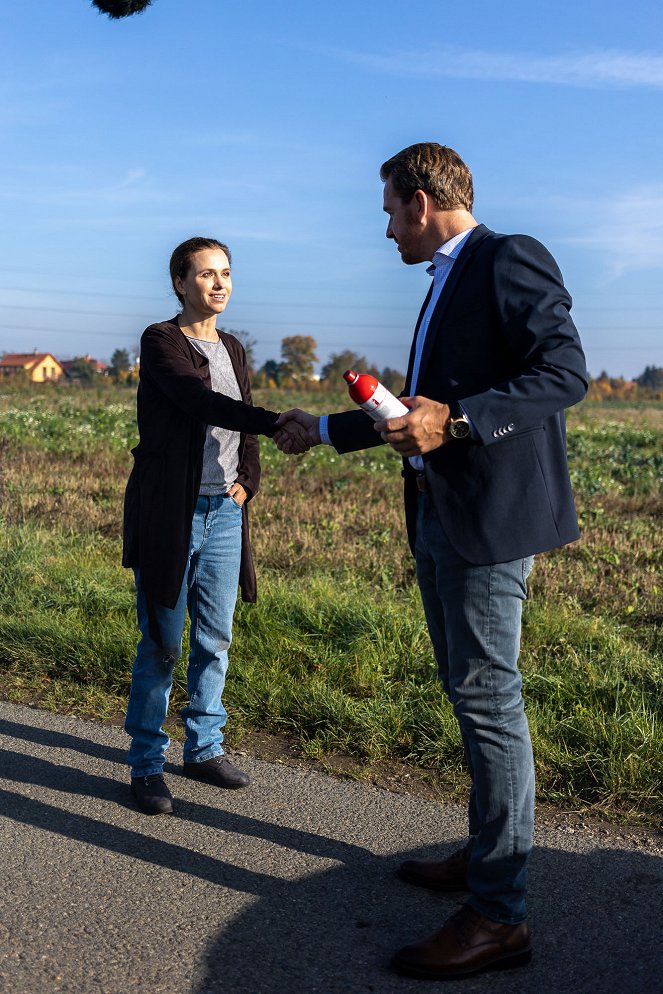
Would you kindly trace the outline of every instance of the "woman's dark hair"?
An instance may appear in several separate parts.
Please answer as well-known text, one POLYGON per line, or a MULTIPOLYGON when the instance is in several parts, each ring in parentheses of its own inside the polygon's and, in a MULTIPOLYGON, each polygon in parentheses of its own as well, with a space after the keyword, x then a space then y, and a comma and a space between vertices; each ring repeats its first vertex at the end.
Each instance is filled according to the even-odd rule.
POLYGON ((180 303, 184 305, 184 299, 177 289, 175 283, 176 278, 185 279, 191 266, 192 257, 199 251, 209 249, 221 249, 226 255, 231 264, 231 254, 228 246, 214 239, 201 237, 193 237, 177 246, 171 255, 170 264, 170 273, 173 289, 180 303))

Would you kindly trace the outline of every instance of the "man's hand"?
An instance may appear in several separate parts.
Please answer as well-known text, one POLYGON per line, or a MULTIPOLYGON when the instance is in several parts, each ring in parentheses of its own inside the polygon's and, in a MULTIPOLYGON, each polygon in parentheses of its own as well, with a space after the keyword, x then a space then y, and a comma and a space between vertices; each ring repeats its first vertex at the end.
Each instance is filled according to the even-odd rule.
POLYGON ((403 457, 409 457, 423 454, 438 448, 449 440, 447 429, 450 413, 449 406, 420 396, 399 398, 412 413, 375 423, 374 428, 389 445, 403 457))
POLYGON ((276 423, 279 430, 274 436, 274 440, 281 451, 287 454, 297 454, 306 451, 315 445, 320 444, 319 418, 300 409, 294 409, 282 413, 276 423))

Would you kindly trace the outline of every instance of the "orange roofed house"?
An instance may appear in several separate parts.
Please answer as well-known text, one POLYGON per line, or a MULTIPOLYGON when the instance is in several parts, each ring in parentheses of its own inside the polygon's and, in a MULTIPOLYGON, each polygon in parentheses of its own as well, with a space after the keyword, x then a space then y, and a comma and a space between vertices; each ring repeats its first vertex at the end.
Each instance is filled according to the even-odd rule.
POLYGON ((55 382, 63 376, 64 371, 60 362, 49 353, 34 353, 21 354, 5 353, 0 360, 0 376, 5 378, 24 371, 32 382, 55 382))

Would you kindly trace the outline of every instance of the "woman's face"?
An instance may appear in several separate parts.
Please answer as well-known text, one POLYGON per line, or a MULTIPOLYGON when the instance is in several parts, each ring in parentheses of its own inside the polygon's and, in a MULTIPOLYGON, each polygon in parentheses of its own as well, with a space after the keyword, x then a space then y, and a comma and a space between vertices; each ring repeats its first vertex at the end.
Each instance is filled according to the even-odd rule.
POLYGON ((184 298, 184 307, 188 312, 207 317, 223 313, 232 292, 232 284, 230 264, 225 252, 219 249, 203 249, 192 256, 188 272, 184 278, 176 277, 175 283, 178 291, 184 298))

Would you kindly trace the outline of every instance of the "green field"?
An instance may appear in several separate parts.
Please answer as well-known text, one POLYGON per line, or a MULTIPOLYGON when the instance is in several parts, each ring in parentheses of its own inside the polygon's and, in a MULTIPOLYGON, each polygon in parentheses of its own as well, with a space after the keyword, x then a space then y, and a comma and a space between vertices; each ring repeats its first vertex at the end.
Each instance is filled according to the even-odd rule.
MULTIPOLYGON (((267 440, 262 441, 263 487, 252 506, 252 534, 260 588, 259 605, 238 607, 226 699, 232 745, 251 728, 296 736, 306 756, 352 755, 366 771, 373 762, 396 759, 440 774, 457 797, 465 788, 461 744, 455 721, 438 685, 403 527, 399 459, 385 447, 341 458, 326 446, 288 460, 267 440)), ((537 766, 540 801, 649 819, 661 810, 663 774, 660 692, 662 670, 661 605, 663 434, 663 404, 638 407, 585 404, 569 412, 569 452, 583 534, 580 543, 537 558, 524 618, 522 669, 537 766)), ((131 574, 120 567, 122 494, 131 463, 129 448, 135 441, 133 391, 104 384, 95 390, 3 387, 0 393, 1 478, 0 694, 8 699, 38 701, 42 707, 101 717, 116 717, 124 708, 136 638, 131 574)), ((298 404, 320 410, 341 409, 343 397, 259 392, 255 402, 280 410, 298 404)), ((181 659, 171 705, 174 716, 185 695, 184 664, 181 659)))

